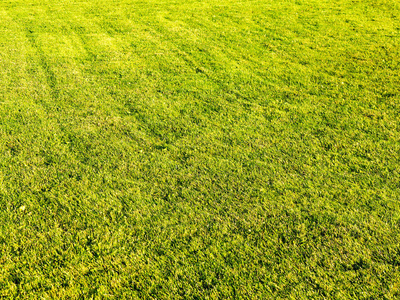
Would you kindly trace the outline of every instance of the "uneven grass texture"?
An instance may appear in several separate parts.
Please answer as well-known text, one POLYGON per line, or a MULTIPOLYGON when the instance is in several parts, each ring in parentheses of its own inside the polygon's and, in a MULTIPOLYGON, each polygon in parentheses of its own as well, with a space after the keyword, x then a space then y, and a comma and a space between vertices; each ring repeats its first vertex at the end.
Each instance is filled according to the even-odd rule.
POLYGON ((242 0, 85 0, 81 1, 29 0, 0 0, 0 297, 26 299, 400 299, 400 3, 396 0, 242 0))

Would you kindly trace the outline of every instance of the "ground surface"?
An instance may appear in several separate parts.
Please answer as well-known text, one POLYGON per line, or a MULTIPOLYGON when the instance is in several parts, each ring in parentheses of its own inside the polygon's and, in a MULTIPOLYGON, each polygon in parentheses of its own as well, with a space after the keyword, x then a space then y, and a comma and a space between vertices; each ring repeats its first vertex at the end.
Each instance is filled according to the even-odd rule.
POLYGON ((400 3, 395 0, 334 1, 232 0, 185 1, 181 0, 125 0, 103 1, 0 0, 0 295, 5 298, 86 299, 92 298, 217 299, 400 299, 400 3))

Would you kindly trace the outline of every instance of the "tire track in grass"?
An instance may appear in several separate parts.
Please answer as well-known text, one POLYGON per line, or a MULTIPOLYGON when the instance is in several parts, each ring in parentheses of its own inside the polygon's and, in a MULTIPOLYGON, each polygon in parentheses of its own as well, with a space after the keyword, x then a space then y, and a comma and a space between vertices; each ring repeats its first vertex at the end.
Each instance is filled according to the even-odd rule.
MULTIPOLYGON (((7 37, 1 39, 5 45, 10 44, 18 48, 18 56, 15 57, 10 51, 11 56, 6 58, 9 58, 11 66, 20 66, 17 71, 26 72, 30 75, 27 79, 19 77, 19 73, 14 73, 12 77, 7 80, 16 80, 21 82, 18 86, 12 86, 5 92, 12 95, 14 91, 19 97, 16 100, 25 100, 20 98, 22 95, 18 95, 19 91, 24 91, 30 89, 23 96, 29 96, 28 101, 20 101, 16 104, 21 106, 21 108, 27 105, 35 105, 31 109, 31 111, 35 111, 39 110, 41 114, 45 113, 46 117, 40 121, 52 127, 58 123, 49 114, 45 100, 46 96, 40 88, 41 79, 40 77, 29 74, 31 66, 29 60, 31 56, 30 49, 25 47, 26 43, 28 39, 25 31, 5 9, 3 17, 7 23, 7 27, 12 28, 14 33, 17 31, 18 35, 14 37, 12 41, 9 41, 7 37)), ((48 82, 47 76, 51 79, 56 77, 54 75, 51 71, 46 75, 45 83, 48 82)), ((31 45, 30 40, 27 44, 31 45)), ((48 65, 45 61, 42 63, 48 65)), ((54 87, 54 83, 50 85, 54 87)), ((48 91, 51 95, 52 91, 48 91)))
POLYGON ((32 47, 36 52, 38 57, 38 61, 40 66, 44 72, 47 84, 50 89, 50 93, 52 98, 55 99, 59 98, 59 91, 57 87, 56 79, 56 75, 55 74, 51 69, 48 61, 41 46, 37 43, 35 36, 34 30, 32 28, 26 27, 25 28, 25 35, 32 47))
MULTIPOLYGON (((46 84, 47 80, 44 73, 38 68, 36 52, 27 39, 25 30, 14 21, 10 14, 6 12, 1 19, 7 23, 6 27, 13 33, 13 37, 8 37, 0 33, 1 42, 9 48, 18 48, 18 52, 8 52, 7 58, 9 65, 19 69, 8 78, 3 78, 7 81, 20 81, 20 86, 11 86, 4 94, 13 100, 4 110, 0 109, 0 138, 7 144, 12 146, 10 155, 5 151, 0 151, 0 174, 6 178, 5 192, 1 190, 0 197, 1 212, 3 223, 8 227, 3 231, 6 236, 16 231, 20 239, 28 237, 29 241, 23 247, 28 253, 31 246, 37 242, 38 229, 46 225, 52 226, 52 222, 56 219, 60 220, 70 208, 69 204, 65 200, 65 179, 69 174, 61 174, 69 167, 73 167, 75 162, 65 147, 60 141, 61 132, 57 118, 51 115, 51 109, 49 105, 53 98, 46 84), (21 218, 15 210, 22 205, 29 211, 29 217, 21 218), (29 72, 35 67, 35 75, 29 72), (47 219, 41 219, 44 214, 47 219), (58 198, 59 193, 64 195, 58 198), (59 216, 55 214, 62 212, 59 216)), ((8 242, 4 245, 9 246, 8 242)))
MULTIPOLYGON (((39 87, 41 93, 38 98, 29 98, 29 104, 19 99, 22 103, 13 107, 13 111, 20 111, 22 116, 28 110, 40 111, 29 126, 21 125, 21 134, 25 135, 29 142, 26 147, 33 146, 26 160, 19 165, 11 163, 9 168, 2 166, 3 160, 0 164, 0 176, 4 175, 1 171, 17 174, 28 171, 32 168, 41 168, 47 173, 41 173, 45 183, 42 189, 33 186, 35 178, 40 184, 42 178, 30 173, 31 180, 25 183, 23 193, 18 193, 17 187, 11 191, 12 195, 5 201, 0 193, 0 205, 9 207, 13 205, 18 208, 21 201, 32 198, 29 204, 25 203, 28 214, 21 218, 21 213, 2 210, 1 214, 3 222, 7 227, 3 232, 3 236, 7 237, 4 250, 12 243, 25 251, 17 255, 11 254, 13 262, 7 262, 7 267, 26 269, 46 277, 47 267, 43 267, 43 262, 53 258, 61 258, 69 253, 60 247, 74 248, 83 244, 77 235, 92 232, 103 225, 105 208, 111 209, 114 197, 108 194, 107 201, 100 202, 95 206, 91 200, 97 200, 90 197, 85 188, 91 192, 91 188, 82 183, 78 184, 68 178, 75 171, 84 173, 89 169, 79 162, 75 151, 62 141, 64 136, 72 131, 62 127, 62 97, 59 92, 60 88, 57 84, 57 74, 51 69, 51 65, 43 50, 33 46, 39 44, 33 35, 29 41, 23 28, 10 19, 9 23, 13 24, 13 32, 19 36, 20 52, 27 52, 22 54, 16 52, 15 57, 11 57, 17 65, 23 63, 29 58, 28 66, 36 69, 37 78, 32 75, 32 90, 43 84, 43 88, 39 87), (31 163, 28 159, 40 153, 47 150, 54 154, 62 157, 55 165, 50 162, 44 167, 35 161, 31 163), (55 222, 63 237, 58 236, 53 240, 54 236, 52 231, 55 222), (61 113, 52 110, 53 102, 61 106, 61 113), (23 267, 17 265, 19 259, 26 259, 23 267), (15 237, 7 238, 17 231, 18 241, 15 237), (44 142, 46 138, 55 138, 48 142, 44 142), (32 127, 36 136, 30 135, 32 127), (59 256, 54 255, 54 250, 59 252, 59 256), (24 238, 28 241, 21 245, 24 238), (36 54, 41 50, 41 57, 36 54), (54 149, 44 149, 47 147, 54 147, 54 149), (76 170, 68 170, 69 166, 76 170), (28 255, 34 256, 27 260, 28 255), (36 129, 33 125, 39 125, 36 129), (39 251, 37 255, 34 250, 39 251), (42 57, 43 61, 39 62, 42 57)), ((54 277, 53 282, 62 280, 54 269, 59 261, 49 262, 54 277)), ((10 180, 17 185, 25 179, 14 175, 10 180)), ((23 282, 17 282, 18 290, 23 291, 27 286, 23 282)), ((99 260, 87 258, 84 261, 88 266, 99 260)), ((66 265, 61 267, 63 271, 72 264, 67 261, 62 260, 66 265)), ((31 276, 27 274, 24 278, 26 282, 31 280, 31 276)), ((101 193, 97 197, 106 198, 101 193)), ((12 129, 17 124, 10 124, 12 129)), ((117 203, 116 207, 124 205, 117 203)), ((0 130, 0 136, 4 135, 0 130)))
MULTIPOLYGON (((63 35, 74 35, 86 53, 78 58, 74 57, 74 62, 80 63, 78 72, 85 76, 92 76, 93 81, 88 82, 84 81, 81 86, 72 81, 72 88, 76 90, 78 97, 86 97, 89 103, 79 107, 75 106, 68 110, 64 101, 70 98, 62 81, 63 73, 57 74, 57 65, 55 71, 52 70, 53 66, 45 52, 46 48, 41 49, 40 41, 32 37, 36 46, 40 49, 43 60, 42 68, 46 68, 50 70, 48 77, 57 93, 52 94, 52 101, 59 106, 62 111, 56 113, 59 128, 61 133, 60 140, 69 150, 69 154, 80 164, 79 168, 91 173, 93 185, 88 189, 95 192, 97 198, 104 198, 104 189, 99 182, 104 181, 101 176, 118 179, 121 183, 128 184, 130 188, 134 187, 138 184, 130 184, 132 177, 137 176, 137 172, 129 173, 128 178, 119 176, 116 169, 110 169, 118 165, 126 166, 128 161, 120 162, 118 156, 124 157, 129 154, 136 157, 141 139, 132 138, 131 134, 124 134, 124 128, 129 129, 129 121, 124 121, 115 110, 121 106, 119 99, 104 93, 114 77, 103 80, 101 74, 85 72, 94 68, 96 63, 101 63, 107 71, 109 69, 108 54, 103 58, 98 59, 98 48, 90 46, 82 24, 72 24, 75 18, 60 6, 60 10, 55 12, 45 11, 46 16, 52 17, 52 21, 62 27, 63 35), (123 126, 112 132, 107 126, 110 119, 122 119, 118 124, 123 126), (88 111, 88 105, 93 105, 93 117, 88 111), (96 128, 92 125, 93 121, 97 124, 96 128), (73 29, 75 28, 82 28, 82 31, 73 29), (84 129, 91 127, 89 131, 84 129), (60 75, 61 79, 56 78, 60 75)), ((83 26, 90 24, 88 34, 95 32, 101 34, 105 31, 90 21, 84 22, 83 26)), ((48 113, 52 113, 51 106, 48 106, 48 113)), ((45 27, 49 28, 48 23, 44 23, 45 27)), ((39 23, 38 27, 43 25, 39 23)), ((141 162, 136 164, 140 166, 141 162)))
MULTIPOLYGON (((132 134, 127 134, 122 130, 116 132, 107 131, 101 131, 101 127, 92 135, 86 135, 85 131, 78 127, 78 123, 81 119, 80 125, 87 125, 92 121, 90 116, 85 117, 86 113, 85 108, 73 109, 74 115, 71 124, 66 124, 60 123, 61 130, 64 134, 65 138, 69 141, 68 146, 70 150, 81 163, 91 169, 91 163, 97 163, 101 162, 101 157, 106 156, 105 148, 109 149, 106 160, 109 161, 112 153, 118 153, 124 156, 128 154, 136 156, 137 148, 142 142, 142 137, 139 133, 139 140, 131 137, 137 133, 134 130, 132 134), (86 150, 82 148, 86 144, 94 147, 86 150), (90 156, 92 150, 98 151, 97 154, 90 156), (102 137, 107 136, 105 141, 102 137), (93 136, 90 140, 88 136, 93 136)), ((80 89, 86 88, 88 92, 88 97, 91 97, 94 105, 98 104, 103 106, 96 107, 98 114, 94 116, 93 121, 97 118, 103 117, 104 112, 100 110, 107 103, 108 108, 107 113, 112 117, 119 117, 119 114, 115 112, 115 108, 121 106, 120 99, 108 95, 106 89, 111 84, 119 83, 117 81, 113 82, 114 78, 114 74, 109 78, 98 73, 91 73, 92 70, 96 71, 96 64, 105 65, 101 68, 107 71, 111 66, 107 64, 110 53, 106 52, 103 58, 97 59, 99 52, 99 47, 96 48, 97 38, 92 43, 88 43, 88 36, 92 34, 101 36, 105 31, 101 28, 92 20, 82 21, 80 17, 79 22, 68 13, 68 8, 54 13, 57 21, 63 24, 63 33, 74 34, 81 40, 83 47, 89 52, 87 57, 82 60, 85 65, 85 69, 81 70, 85 75, 93 77, 93 84, 83 85, 80 89), (85 27, 88 23, 90 27, 85 27), (77 22, 70 21, 70 19, 77 22)), ((124 123, 129 124, 132 117, 128 116, 125 122, 123 117, 121 123, 125 128, 124 123)), ((114 170, 109 173, 115 175, 117 179, 125 180, 127 178, 117 176, 114 170)), ((141 168, 143 164, 143 156, 136 165, 141 168)), ((128 175, 130 179, 135 178, 137 172, 133 172, 128 175)), ((63 112, 61 119, 66 118, 69 112, 63 112)), ((83 14, 77 13, 78 18, 83 14)), ((146 155, 145 162, 149 159, 146 155)), ((122 165, 129 162, 123 161, 122 165)), ((131 182, 135 182, 130 180, 125 183, 131 182)), ((129 68, 125 64, 124 68, 129 68)), ((128 187, 133 187, 130 183, 128 187)), ((52 16, 52 13, 47 13, 52 16)))
MULTIPOLYGON (((93 98, 93 102, 99 95, 102 104, 107 103, 110 110, 106 111, 112 117, 119 117, 120 114, 116 113, 115 108, 119 111, 122 110, 120 102, 117 97, 113 97, 106 89, 118 84, 118 81, 112 82, 115 78, 96 73, 96 68, 104 66, 106 72, 107 71, 113 72, 115 70, 109 66, 114 61, 111 61, 111 57, 100 57, 105 54, 99 53, 99 47, 97 48, 91 42, 91 37, 104 35, 110 37, 111 42, 112 35, 108 34, 107 30, 99 26, 94 22, 84 17, 79 13, 74 15, 67 10, 58 11, 58 18, 64 25, 65 34, 72 35, 78 39, 81 46, 85 53, 85 57, 79 59, 83 66, 81 70, 83 75, 93 77, 93 83, 88 84, 90 88, 89 90, 90 98, 93 98), (88 69, 90 71, 85 73, 88 69)), ((125 134, 123 139, 127 142, 137 141, 138 140, 125 134)), ((72 130, 68 130, 65 126, 61 126, 68 135, 72 134, 72 130)), ((117 49, 118 49, 118 45, 111 45, 117 49)), ((120 132, 115 134, 115 137, 121 134, 120 132)), ((75 149, 71 148, 71 152, 75 149)), ((93 103, 96 105, 99 103, 93 103)))
MULTIPOLYGON (((29 26, 28 26, 21 21, 11 15, 10 16, 10 21, 14 23, 18 27, 21 34, 28 43, 33 51, 36 55, 32 55, 32 61, 36 61, 41 71, 45 80, 45 83, 48 88, 49 95, 52 100, 51 102, 54 103, 59 97, 59 90, 57 86, 57 77, 51 68, 50 64, 42 48, 37 41, 37 37, 34 30, 29 26)), ((46 111, 47 115, 47 120, 53 120, 53 123, 59 125, 59 121, 57 117, 53 116, 51 113, 53 108, 49 106, 49 101, 45 101, 45 97, 41 97, 35 102, 38 104, 46 111)))
MULTIPOLYGON (((84 48, 90 55, 89 60, 92 65, 105 63, 106 62, 98 59, 101 54, 93 48, 98 41, 90 39, 91 36, 102 35, 118 40, 122 35, 116 34, 117 28, 111 21, 103 22, 95 18, 90 20, 85 18, 84 20, 80 19, 80 24, 85 24, 89 23, 91 26, 87 32, 81 25, 79 27, 70 21, 71 17, 68 13, 66 18, 70 32, 75 32, 80 39, 84 48)), ((112 97, 113 104, 120 111, 119 115, 126 107, 125 102, 121 102, 120 98, 128 97, 132 92, 133 87, 125 87, 122 76, 117 69, 116 73, 111 74, 111 77, 99 76, 102 74, 95 74, 99 82, 112 87, 111 93, 117 92, 121 94, 114 97, 112 97), (117 88, 118 84, 122 86, 117 88)), ((126 51, 127 58, 123 57, 121 61, 124 70, 120 71, 128 71, 125 75, 126 77, 134 76, 133 80, 139 81, 144 80, 149 76, 145 74, 145 70, 140 71, 137 69, 143 69, 149 66, 149 62, 134 53, 136 52, 131 48, 128 50, 122 50, 120 44, 119 47, 122 51, 126 51), (135 66, 136 70, 126 70, 133 61, 136 62, 135 66)), ((138 123, 148 125, 146 117, 134 113, 134 118, 138 123)), ((145 143, 144 136, 140 139, 148 147, 150 146, 148 142, 145 143)), ((154 82, 154 78, 150 78, 148 82, 154 82)), ((139 86, 143 85, 145 82, 139 82, 139 86)), ((139 92, 137 90, 133 92, 135 95, 139 92)), ((109 68, 109 71, 113 72, 113 68, 109 68)), ((106 53, 108 57, 112 53, 106 53)))
MULTIPOLYGON (((46 183, 43 191, 38 193, 36 197, 43 199, 47 198, 46 193, 50 193, 52 201, 67 207, 72 214, 78 213, 71 203, 77 202, 81 204, 78 210, 82 214, 85 207, 89 209, 93 203, 90 197, 84 197, 86 189, 90 190, 91 183, 80 179, 87 176, 92 170, 80 158, 76 149, 71 148, 66 140, 69 132, 65 130, 64 118, 60 114, 66 114, 60 93, 60 89, 57 83, 57 74, 51 69, 51 65, 43 50, 38 43, 33 30, 24 25, 24 17, 18 21, 10 16, 10 22, 12 22, 18 27, 18 31, 29 46, 28 50, 33 54, 30 58, 30 62, 39 72, 39 83, 44 83, 47 88, 41 96, 33 100, 34 104, 39 107, 43 118, 41 122, 47 125, 52 131, 45 130, 41 131, 38 139, 32 142, 34 147, 39 148, 40 155, 54 157, 47 167, 48 171, 46 175, 43 179, 46 183), (51 148, 42 148, 46 145, 41 140, 41 138, 46 138, 47 135, 52 135, 51 144, 51 148), (66 196, 59 199, 55 196, 63 191, 66 196), (71 184, 75 185, 76 190, 72 190, 67 187, 71 184), (68 201, 68 199, 76 199, 72 202, 68 201), (53 182, 57 182, 56 186, 53 182)), ((39 165, 35 165, 34 168, 43 168, 39 165)), ((28 195, 34 195, 34 192, 28 195)), ((67 114, 67 118, 71 116, 67 114)))

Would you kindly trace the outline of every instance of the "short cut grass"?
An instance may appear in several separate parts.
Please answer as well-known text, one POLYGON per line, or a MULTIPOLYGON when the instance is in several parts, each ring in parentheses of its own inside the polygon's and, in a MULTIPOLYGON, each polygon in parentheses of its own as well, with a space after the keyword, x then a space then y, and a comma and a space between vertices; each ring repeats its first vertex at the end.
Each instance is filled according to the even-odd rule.
POLYGON ((0 297, 24 299, 373 299, 400 299, 400 3, 395 0, 202 0, 70 0, 9 0, 0 2, 0 297))

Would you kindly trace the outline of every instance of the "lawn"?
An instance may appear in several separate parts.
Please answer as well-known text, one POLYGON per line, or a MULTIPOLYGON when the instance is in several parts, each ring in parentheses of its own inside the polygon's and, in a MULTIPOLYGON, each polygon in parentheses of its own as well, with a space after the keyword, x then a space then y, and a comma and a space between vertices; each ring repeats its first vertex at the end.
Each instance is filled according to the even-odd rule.
POLYGON ((400 3, 396 0, 85 0, 1 0, 0 5, 0 299, 400 299, 400 3))

